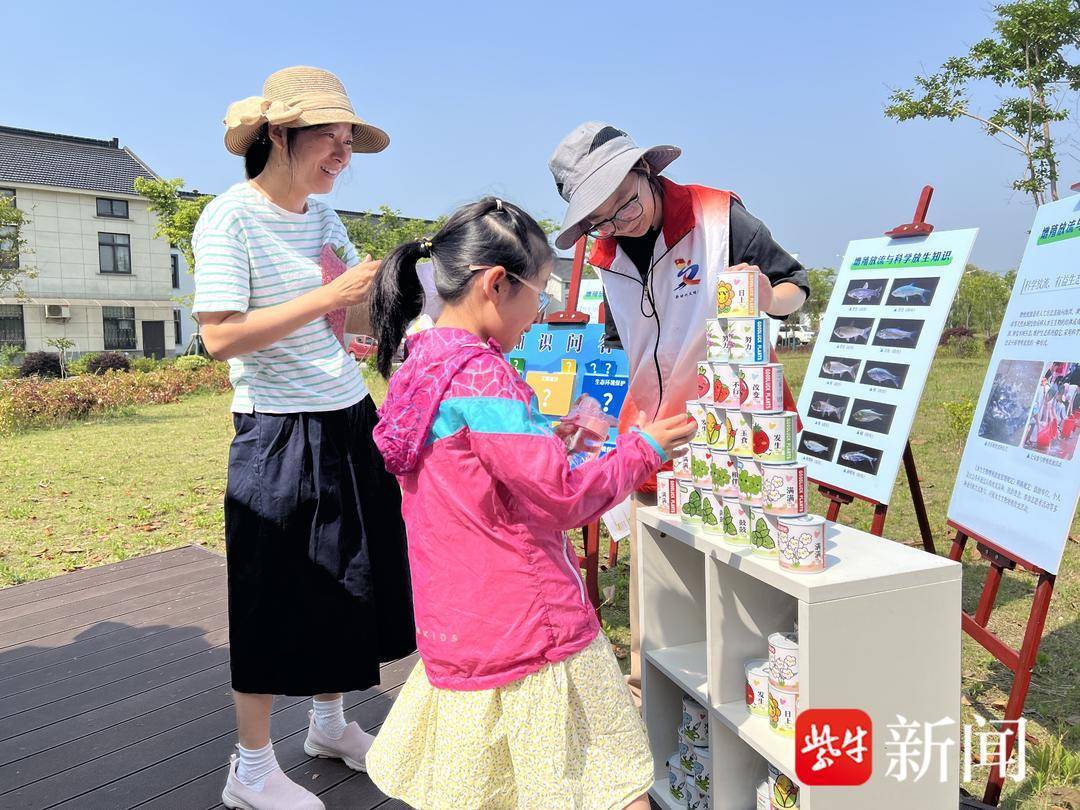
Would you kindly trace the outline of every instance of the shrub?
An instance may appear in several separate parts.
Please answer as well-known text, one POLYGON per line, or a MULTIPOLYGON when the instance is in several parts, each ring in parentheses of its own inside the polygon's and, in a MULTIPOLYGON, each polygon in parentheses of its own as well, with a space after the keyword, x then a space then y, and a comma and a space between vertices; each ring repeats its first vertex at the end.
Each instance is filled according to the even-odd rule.
POLYGON ((0 381, 4 380, 13 379, 18 376, 19 368, 13 365, 0 365, 0 381))
POLYGON ((947 401, 942 404, 945 411, 950 432, 955 440, 962 445, 968 436, 975 412, 976 406, 976 400, 969 398, 957 401, 947 401))
POLYGON ((984 342, 984 345, 988 353, 992 353, 996 345, 996 341, 998 338, 998 333, 994 333, 994 334, 986 338, 984 342))
POLYGON ((199 355, 185 355, 176 359, 173 364, 175 368, 184 371, 191 371, 201 369, 209 366, 213 363, 209 358, 199 355))
POLYGON ((66 365, 68 374, 74 376, 88 373, 88 365, 93 359, 97 357, 99 353, 95 352, 88 352, 73 360, 69 360, 66 365))
POLYGON ((15 345, 7 344, 0 344, 0 367, 18 367, 17 360, 24 350, 15 345))
POLYGON ((131 360, 131 369, 140 372, 150 372, 159 370, 167 367, 171 364, 165 359, 158 359, 151 357, 139 357, 131 360))
POLYGON ((973 336, 965 336, 953 339, 949 345, 949 351, 951 355, 958 358, 969 359, 981 357, 983 354, 983 343, 977 338, 973 336))
POLYGON ((18 372, 19 377, 29 377, 33 376, 57 378, 61 377, 61 365, 59 355, 54 353, 40 352, 32 352, 25 355, 18 372))
POLYGON ((970 328, 966 327, 954 327, 943 330, 939 341, 939 345, 944 346, 949 344, 952 340, 960 338, 967 338, 975 336, 970 328))
POLYGON ((100 374, 111 370, 127 372, 131 370, 131 362, 127 356, 123 353, 106 351, 99 354, 87 363, 87 371, 92 374, 100 374))

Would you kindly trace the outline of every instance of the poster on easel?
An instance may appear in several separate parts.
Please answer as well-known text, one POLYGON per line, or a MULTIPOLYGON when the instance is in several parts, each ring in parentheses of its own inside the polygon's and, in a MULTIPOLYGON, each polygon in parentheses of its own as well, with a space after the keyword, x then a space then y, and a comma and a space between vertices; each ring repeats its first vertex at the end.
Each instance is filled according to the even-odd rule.
POLYGON ((1080 492, 1080 331, 1080 197, 1072 197, 1040 206, 1032 227, 981 391, 948 510, 948 519, 975 536, 987 538, 1005 551, 1052 574, 1057 574, 1080 492))
POLYGON ((884 237, 851 241, 846 251, 810 359, 797 406, 804 425, 799 444, 799 460, 807 464, 807 473, 814 481, 887 505, 937 346, 977 234, 977 228, 936 232, 916 238, 895 239, 884 237))

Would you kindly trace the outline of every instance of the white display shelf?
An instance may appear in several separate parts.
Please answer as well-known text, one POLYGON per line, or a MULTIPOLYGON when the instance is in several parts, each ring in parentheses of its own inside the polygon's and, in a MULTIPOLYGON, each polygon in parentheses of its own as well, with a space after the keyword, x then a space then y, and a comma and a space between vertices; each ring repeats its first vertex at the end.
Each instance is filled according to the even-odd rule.
POLYGON ((948 749, 947 782, 886 780, 888 727, 899 715, 927 723, 951 717, 955 726, 940 729, 959 741, 961 565, 839 524, 826 524, 828 570, 815 575, 783 571, 775 561, 734 546, 650 508, 638 508, 639 623, 641 627, 643 711, 656 767, 654 798, 668 808, 667 759, 676 749, 683 693, 690 694, 710 708, 710 744, 713 768, 711 807, 715 810, 743 810, 754 805, 755 789, 770 762, 794 780, 795 741, 773 733, 766 719, 750 716, 745 707, 745 660, 767 657, 768 635, 798 626, 801 704, 806 708, 857 708, 868 712, 874 725, 873 752, 874 772, 869 782, 855 789, 804 787, 799 798, 801 810, 892 810, 955 808, 959 789, 959 746, 948 749))
POLYGON ((644 656, 676 683, 688 694, 704 706, 710 705, 707 690, 707 655, 705 641, 651 651, 644 651, 644 656))

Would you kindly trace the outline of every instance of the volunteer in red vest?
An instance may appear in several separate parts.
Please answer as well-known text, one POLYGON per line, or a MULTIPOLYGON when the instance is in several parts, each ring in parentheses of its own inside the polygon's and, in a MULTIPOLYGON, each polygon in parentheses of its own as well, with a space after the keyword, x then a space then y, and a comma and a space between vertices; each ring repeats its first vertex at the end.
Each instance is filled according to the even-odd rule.
MULTIPOLYGON (((694 185, 681 185, 659 175, 682 151, 673 145, 640 149, 624 131, 600 122, 585 122, 569 133, 557 147, 549 163, 559 193, 569 205, 555 245, 568 250, 586 233, 595 239, 589 262, 598 270, 604 287, 607 344, 623 347, 628 357, 631 379, 620 419, 620 431, 635 425, 642 414, 649 420, 685 411, 686 401, 697 397, 696 363, 706 356, 704 320, 715 316, 717 275, 728 270, 759 270, 759 294, 762 308, 772 316, 784 317, 798 310, 809 292, 805 269, 774 240, 766 225, 749 213, 735 193, 694 185)), ((630 599, 631 643, 631 688, 636 692, 640 681, 635 544, 632 532, 630 599)))

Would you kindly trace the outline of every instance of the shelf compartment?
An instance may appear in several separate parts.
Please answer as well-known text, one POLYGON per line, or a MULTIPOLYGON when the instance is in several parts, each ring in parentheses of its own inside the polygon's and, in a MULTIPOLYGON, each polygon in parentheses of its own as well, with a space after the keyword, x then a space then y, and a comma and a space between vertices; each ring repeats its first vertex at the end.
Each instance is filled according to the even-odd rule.
POLYGON ((706 643, 704 641, 644 652, 643 656, 705 708, 709 705, 707 686, 707 656, 706 643))

